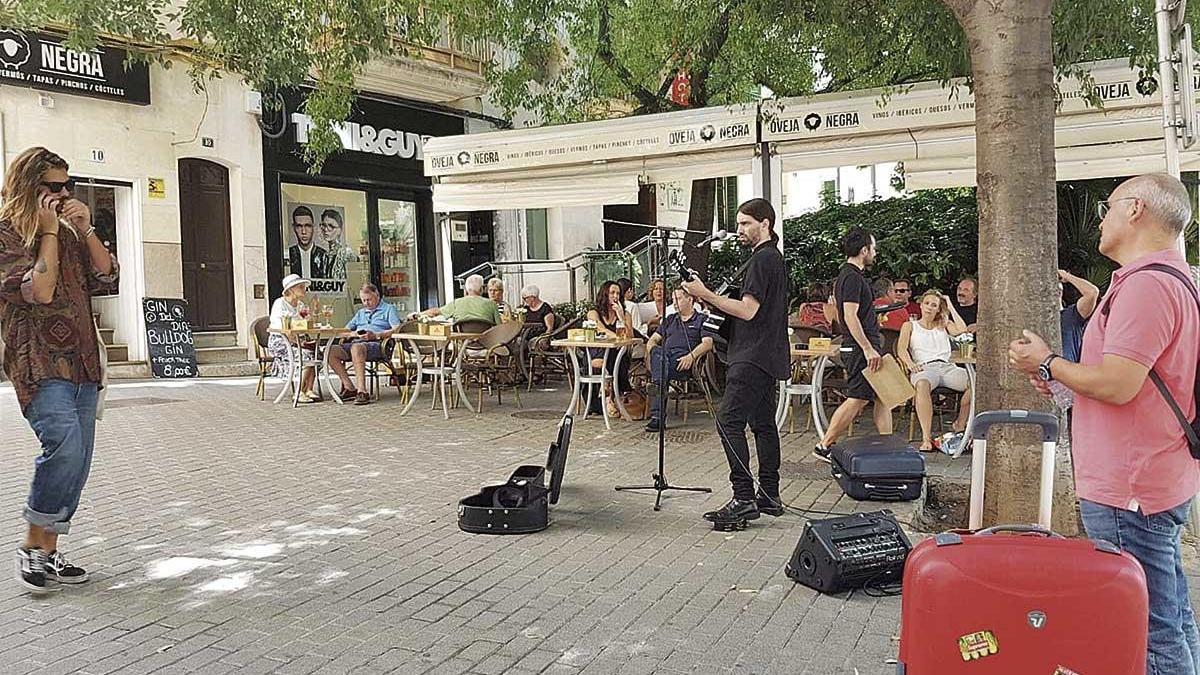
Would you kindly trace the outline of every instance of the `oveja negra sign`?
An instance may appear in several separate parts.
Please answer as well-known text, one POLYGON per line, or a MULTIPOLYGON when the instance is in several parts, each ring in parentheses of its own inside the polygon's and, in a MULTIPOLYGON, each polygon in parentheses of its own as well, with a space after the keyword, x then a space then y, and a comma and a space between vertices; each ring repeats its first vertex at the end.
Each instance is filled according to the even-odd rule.
POLYGON ((125 50, 102 46, 86 52, 79 52, 68 48, 63 44, 64 38, 37 32, 0 28, 0 83, 45 90, 59 91, 85 96, 145 105, 150 104, 149 69, 145 63, 126 63, 127 54, 125 50))

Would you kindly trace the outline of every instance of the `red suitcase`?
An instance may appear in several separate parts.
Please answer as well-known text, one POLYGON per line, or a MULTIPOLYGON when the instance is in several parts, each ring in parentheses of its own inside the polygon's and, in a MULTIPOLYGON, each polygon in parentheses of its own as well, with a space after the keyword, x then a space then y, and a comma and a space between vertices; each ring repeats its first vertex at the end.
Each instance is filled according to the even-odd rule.
MULTIPOLYGON (((904 570, 898 675, 1127 675, 1144 673, 1147 644, 1148 604, 1145 577, 1138 561, 1107 542, 1063 538, 1048 531, 1049 508, 1044 509, 1041 525, 1000 526, 972 533, 947 532, 919 543, 910 553, 904 570)), ((1043 462, 1053 463, 1058 420, 1051 414, 1020 411, 996 411, 979 414, 974 424, 974 461, 982 464, 986 457, 986 433, 995 424, 1035 424, 1043 427, 1043 462)), ((982 501, 982 470, 973 471, 972 497, 982 501)), ((1042 490, 1048 490, 1047 473, 1043 464, 1042 490)))

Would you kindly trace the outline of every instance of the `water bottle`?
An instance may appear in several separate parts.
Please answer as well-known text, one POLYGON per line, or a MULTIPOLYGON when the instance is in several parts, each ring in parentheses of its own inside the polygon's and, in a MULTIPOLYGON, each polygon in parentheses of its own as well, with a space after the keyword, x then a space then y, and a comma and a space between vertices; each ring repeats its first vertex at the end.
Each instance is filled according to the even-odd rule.
POLYGON ((1048 383, 1052 398, 1056 406, 1061 410, 1067 410, 1073 405, 1074 399, 1074 392, 1060 382, 1053 380, 1048 383))

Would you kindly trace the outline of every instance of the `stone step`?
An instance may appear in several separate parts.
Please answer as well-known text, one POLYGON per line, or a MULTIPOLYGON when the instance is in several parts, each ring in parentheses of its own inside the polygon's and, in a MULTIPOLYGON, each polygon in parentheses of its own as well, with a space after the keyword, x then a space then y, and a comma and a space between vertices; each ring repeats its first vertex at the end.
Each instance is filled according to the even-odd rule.
POLYGON ((152 375, 150 367, 148 363, 144 361, 109 361, 107 373, 110 379, 143 379, 150 378, 152 375))
POLYGON ((114 329, 106 328, 100 328, 99 331, 102 342, 106 345, 115 345, 114 329))
POLYGON ((127 362, 129 357, 129 350, 128 345, 120 344, 110 344, 106 343, 105 346, 109 362, 127 362))
POLYGON ((216 364, 237 363, 247 360, 247 352, 245 348, 234 346, 230 347, 226 346, 220 347, 205 347, 196 349, 197 364, 216 364))
POLYGON ((215 347, 232 347, 237 345, 237 333, 234 331, 213 331, 209 332, 193 332, 193 338, 194 344, 197 349, 215 347))
POLYGON ((201 377, 209 378, 212 377, 234 377, 257 376, 259 372, 257 363, 250 361, 239 361, 241 362, 223 363, 208 363, 199 365, 199 373, 201 377))
MULTIPOLYGON (((249 361, 240 362, 199 364, 199 377, 210 378, 257 376, 259 371, 256 363, 249 361)), ((137 361, 123 361, 121 362, 110 362, 108 372, 109 378, 113 380, 144 379, 149 379, 153 377, 151 369, 147 362, 137 361)))

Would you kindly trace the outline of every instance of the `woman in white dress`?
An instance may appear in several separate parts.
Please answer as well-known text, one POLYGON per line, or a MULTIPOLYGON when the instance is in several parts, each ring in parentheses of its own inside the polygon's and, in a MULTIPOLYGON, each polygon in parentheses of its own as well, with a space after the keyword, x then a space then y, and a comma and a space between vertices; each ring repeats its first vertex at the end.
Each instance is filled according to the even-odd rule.
POLYGON ((922 432, 921 451, 930 451, 934 449, 931 429, 933 408, 932 391, 940 386, 962 393, 959 414, 951 429, 959 433, 966 428, 970 405, 969 377, 967 371, 951 361, 951 337, 967 331, 966 325, 947 296, 930 289, 920 297, 921 315, 919 319, 907 321, 901 329, 897 344, 896 355, 908 369, 911 381, 916 390, 915 405, 922 432))
MULTIPOLYGON (((273 302, 270 317, 270 329, 279 330, 283 328, 284 316, 291 319, 300 318, 302 310, 307 311, 303 301, 310 282, 293 273, 282 280, 283 294, 273 302)), ((268 339, 267 350, 274 357, 272 375, 276 377, 286 377, 290 371, 294 349, 283 335, 276 333, 271 333, 268 339)), ((321 397, 314 392, 315 370, 312 366, 306 366, 301 377, 301 393, 298 401, 305 403, 320 401, 321 397)), ((315 361, 315 352, 311 349, 305 349, 305 357, 310 363, 315 361)))

